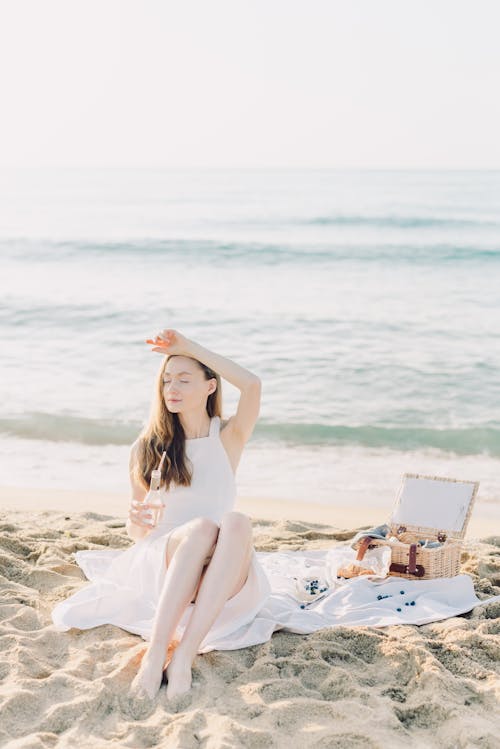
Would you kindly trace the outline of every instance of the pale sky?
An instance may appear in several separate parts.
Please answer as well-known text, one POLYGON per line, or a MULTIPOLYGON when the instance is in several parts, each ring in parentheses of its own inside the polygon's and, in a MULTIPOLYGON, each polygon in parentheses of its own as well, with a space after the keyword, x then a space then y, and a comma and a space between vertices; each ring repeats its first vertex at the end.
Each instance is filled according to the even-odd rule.
POLYGON ((489 0, 217 0, 0 0, 0 166, 292 167, 373 168, 500 168, 500 43, 500 1, 489 0))

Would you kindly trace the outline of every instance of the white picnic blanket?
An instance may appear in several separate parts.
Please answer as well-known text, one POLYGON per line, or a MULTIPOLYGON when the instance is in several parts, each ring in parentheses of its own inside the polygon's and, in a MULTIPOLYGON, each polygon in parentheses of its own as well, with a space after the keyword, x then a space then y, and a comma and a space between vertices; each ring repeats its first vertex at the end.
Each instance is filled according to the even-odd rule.
MULTIPOLYGON (((432 580, 411 580, 393 576, 383 579, 360 576, 348 580, 332 578, 345 551, 345 546, 327 550, 255 552, 269 579, 271 592, 265 604, 249 622, 224 636, 207 636, 200 651, 236 649, 268 641, 275 631, 282 630, 300 634, 307 634, 322 628, 337 626, 371 626, 380 627, 397 624, 420 625, 466 613, 476 607, 500 600, 500 595, 481 600, 475 594, 471 577, 465 574, 432 580), (306 599, 297 597, 297 581, 307 581, 312 577, 317 578, 319 586, 326 581, 329 585, 326 596, 302 609, 301 604, 306 599)), ((180 631, 184 630, 187 623, 185 616, 180 631)))

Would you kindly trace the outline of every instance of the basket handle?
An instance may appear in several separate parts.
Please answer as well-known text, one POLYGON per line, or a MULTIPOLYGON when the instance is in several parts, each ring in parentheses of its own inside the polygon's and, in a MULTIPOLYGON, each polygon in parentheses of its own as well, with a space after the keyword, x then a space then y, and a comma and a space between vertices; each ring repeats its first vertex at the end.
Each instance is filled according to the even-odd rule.
POLYGON ((364 557, 369 546, 372 542, 373 538, 369 536, 365 536, 361 541, 359 545, 356 560, 359 561, 363 560, 364 557))
POLYGON ((422 577, 425 573, 425 568, 421 565, 416 564, 417 544, 411 544, 409 548, 409 558, 408 565, 392 563, 390 566, 390 572, 396 572, 410 574, 416 577, 422 577))

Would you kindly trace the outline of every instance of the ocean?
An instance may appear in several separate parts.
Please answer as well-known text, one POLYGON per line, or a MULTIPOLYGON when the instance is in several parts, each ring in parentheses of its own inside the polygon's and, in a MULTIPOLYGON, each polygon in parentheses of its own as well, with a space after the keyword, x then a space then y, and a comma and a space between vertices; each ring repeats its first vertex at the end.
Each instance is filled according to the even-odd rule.
MULTIPOLYGON (((236 473, 239 495, 346 505, 392 506, 402 474, 406 471, 480 481, 477 504, 500 506, 500 171, 400 171, 305 169, 5 169, 0 172, 0 313, 2 406, 0 419, 1 485, 123 491, 125 515, 129 498, 128 450, 148 416, 155 377, 163 357, 143 342, 168 326, 257 373, 263 384, 260 416, 236 473)), ((223 380, 224 419, 235 411, 239 391, 223 380)))

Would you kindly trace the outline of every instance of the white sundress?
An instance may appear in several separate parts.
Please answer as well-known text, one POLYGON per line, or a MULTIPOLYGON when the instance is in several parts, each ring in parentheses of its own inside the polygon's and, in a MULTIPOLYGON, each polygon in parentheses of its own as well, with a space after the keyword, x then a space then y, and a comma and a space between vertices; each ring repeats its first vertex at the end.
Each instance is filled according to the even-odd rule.
MULTIPOLYGON (((111 549, 78 551, 74 553, 74 558, 90 582, 68 598, 57 603, 50 613, 56 629, 62 631, 72 628, 87 629, 104 624, 113 624, 150 641, 153 621, 166 572, 166 544, 173 529, 196 517, 207 517, 219 524, 224 514, 234 509, 236 497, 236 481, 227 453, 220 439, 220 417, 214 415, 211 419, 208 437, 186 439, 186 456, 194 463, 191 486, 172 485, 168 492, 163 490, 164 511, 162 519, 155 529, 125 550, 111 549)), ((199 647, 199 654, 214 649, 217 642, 224 642, 232 633, 250 623, 265 603, 271 592, 270 582, 253 549, 248 577, 241 590, 227 601, 199 647)), ((189 603, 180 620, 174 638, 181 639, 195 604, 189 603)))

